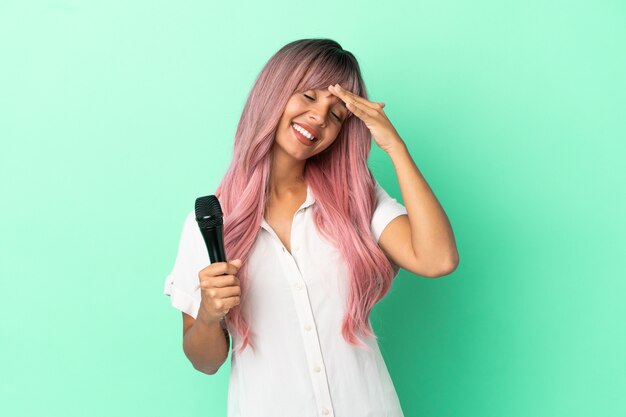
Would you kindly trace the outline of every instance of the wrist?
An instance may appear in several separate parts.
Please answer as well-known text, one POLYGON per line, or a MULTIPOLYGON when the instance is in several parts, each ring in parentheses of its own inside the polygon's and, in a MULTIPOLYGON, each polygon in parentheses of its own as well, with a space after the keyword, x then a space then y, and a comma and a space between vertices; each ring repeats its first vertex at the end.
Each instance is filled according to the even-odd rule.
POLYGON ((405 143, 400 139, 399 139, 395 141, 388 147, 387 146, 386 152, 389 156, 393 158, 394 156, 402 154, 408 151, 408 150, 405 143))
POLYGON ((198 314, 196 320, 207 326, 213 326, 220 323, 221 318, 216 318, 209 315, 201 306, 198 312, 198 314))

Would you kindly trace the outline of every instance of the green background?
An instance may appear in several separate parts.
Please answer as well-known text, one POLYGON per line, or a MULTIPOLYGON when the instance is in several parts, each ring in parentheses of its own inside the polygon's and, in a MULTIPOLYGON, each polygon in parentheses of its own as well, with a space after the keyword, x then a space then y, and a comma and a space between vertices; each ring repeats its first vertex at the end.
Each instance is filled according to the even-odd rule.
MULTIPOLYGON (((372 100, 386 102, 386 111, 451 220, 462 262, 453 274, 433 281, 401 271, 388 296, 376 306, 371 319, 406 416, 453 417, 626 416, 625 195, 626 115, 626 4, 622 1, 494 1, 317 2, 101 1, 1 1, 0 6, 1 270, 0 405, 4 416, 225 416, 230 360, 212 377, 195 371, 182 352, 182 316, 162 293, 164 281, 174 262, 183 221, 198 196, 213 193, 229 163, 236 126, 252 82, 270 56, 289 41, 307 37, 332 37, 359 59, 372 100)), ((403 201, 389 157, 373 143, 369 166, 390 195, 403 201)))

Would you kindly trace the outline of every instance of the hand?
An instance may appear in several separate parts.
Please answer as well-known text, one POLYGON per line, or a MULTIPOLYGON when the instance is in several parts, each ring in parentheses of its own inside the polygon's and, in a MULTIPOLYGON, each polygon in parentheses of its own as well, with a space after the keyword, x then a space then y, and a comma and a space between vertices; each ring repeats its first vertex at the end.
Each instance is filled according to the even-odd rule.
POLYGON ((387 153, 395 146, 402 142, 402 140, 382 109, 386 105, 380 101, 380 103, 372 102, 349 91, 342 88, 339 84, 328 86, 328 90, 345 102, 347 109, 364 122, 370 131, 376 144, 387 153))
POLYGON ((235 275, 243 263, 239 258, 229 263, 225 262, 216 262, 199 271, 199 286, 201 289, 201 303, 198 317, 208 323, 219 322, 228 312, 232 308, 240 304, 240 298, 241 292, 239 279, 235 275))

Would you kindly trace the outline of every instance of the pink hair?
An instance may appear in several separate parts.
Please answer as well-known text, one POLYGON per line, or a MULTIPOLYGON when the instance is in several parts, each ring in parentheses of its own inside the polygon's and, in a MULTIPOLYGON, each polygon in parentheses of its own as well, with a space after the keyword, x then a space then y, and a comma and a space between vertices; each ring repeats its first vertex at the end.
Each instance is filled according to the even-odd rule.
MULTIPOLYGON (((301 39, 287 44, 272 56, 260 73, 247 99, 235 135, 232 162, 214 194, 219 198, 224 215, 224 243, 228 259, 243 259, 243 264, 237 274, 241 284, 241 303, 229 311, 227 318, 243 339, 240 353, 249 344, 255 350, 248 324, 240 308, 245 301, 247 277, 246 259, 257 237, 269 192, 270 166, 275 132, 287 102, 294 92, 312 89, 326 89, 328 85, 338 83, 343 87, 364 98, 368 97, 357 60, 336 42, 329 39, 301 39)), ((339 250, 348 267, 349 279, 349 294, 346 314, 342 324, 342 335, 347 342, 360 348, 370 349, 357 335, 356 330, 369 337, 376 337, 368 322, 371 309, 390 289, 394 274, 391 264, 372 236, 370 227, 375 203, 374 179, 367 165, 371 144, 371 134, 365 124, 355 116, 350 116, 344 123, 335 142, 329 148, 305 161, 304 176, 316 199, 313 216, 317 230, 339 250)))

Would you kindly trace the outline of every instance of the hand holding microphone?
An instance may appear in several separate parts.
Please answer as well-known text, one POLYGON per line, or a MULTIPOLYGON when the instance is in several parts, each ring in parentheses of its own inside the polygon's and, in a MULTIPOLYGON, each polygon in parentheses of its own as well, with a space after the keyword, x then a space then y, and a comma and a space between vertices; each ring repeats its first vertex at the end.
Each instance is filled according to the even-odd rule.
POLYGON ((236 274, 242 264, 242 259, 236 259, 230 263, 226 262, 223 240, 223 215, 219 201, 215 195, 196 198, 195 211, 196 219, 206 245, 211 264, 198 273, 201 291, 201 302, 199 316, 201 313, 206 321, 217 322, 224 318, 228 311, 240 303, 241 291, 240 282, 236 274))
POLYGON ((199 272, 199 277, 201 292, 201 303, 200 308, 204 313, 203 317, 209 321, 219 322, 228 312, 233 307, 240 304, 240 294, 241 296, 240 282, 236 274, 242 263, 241 259, 237 259, 229 263, 225 262, 217 262, 211 264, 199 272))

